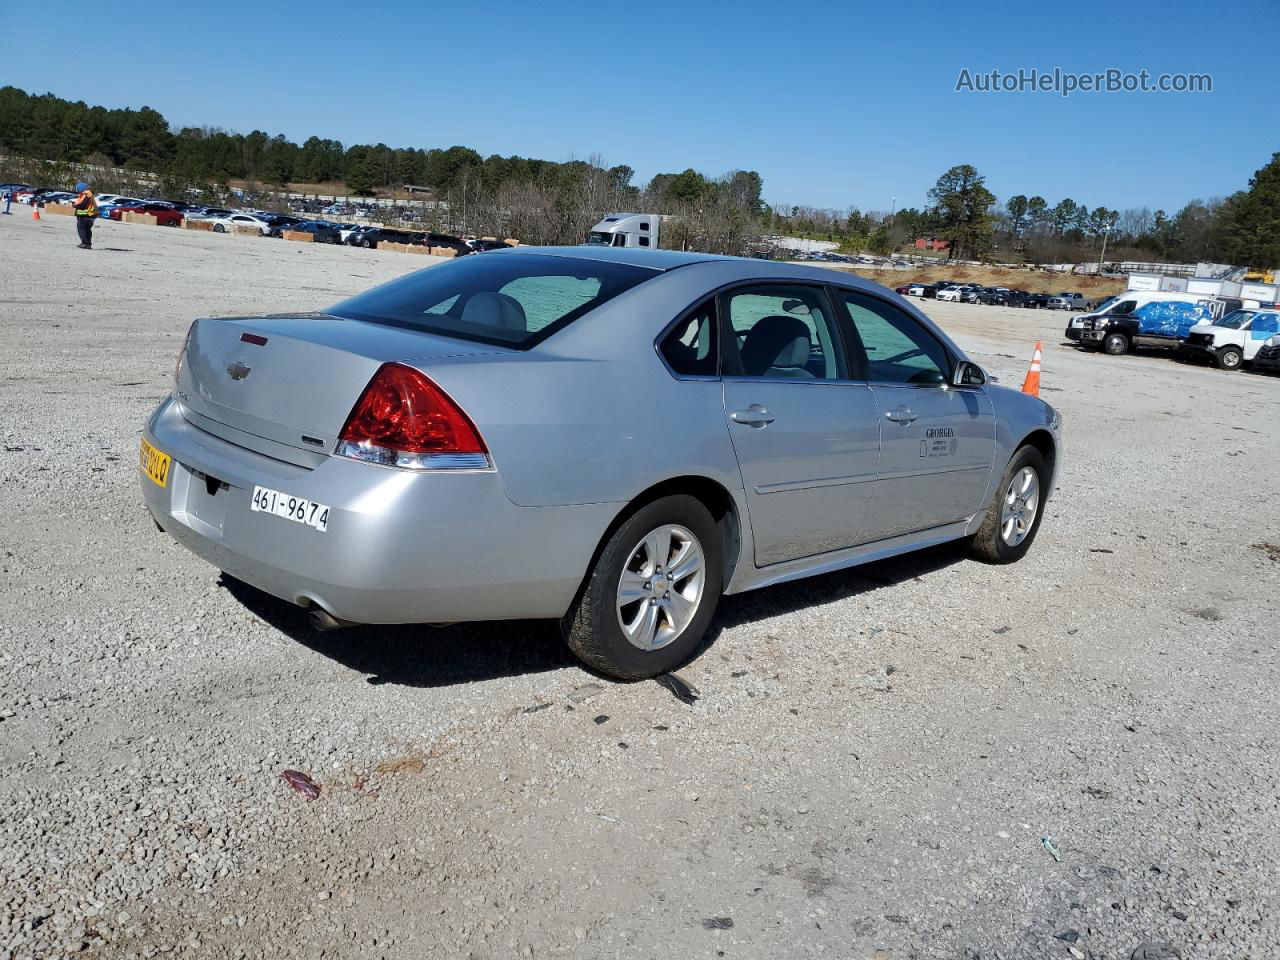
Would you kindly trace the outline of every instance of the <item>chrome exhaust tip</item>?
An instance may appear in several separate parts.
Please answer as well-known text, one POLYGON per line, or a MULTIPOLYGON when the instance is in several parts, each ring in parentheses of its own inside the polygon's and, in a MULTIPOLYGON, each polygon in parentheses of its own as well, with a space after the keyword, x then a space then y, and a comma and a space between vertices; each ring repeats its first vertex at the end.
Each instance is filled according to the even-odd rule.
POLYGON ((320 632, 328 632, 358 625, 353 621, 336 618, 323 609, 314 609, 308 613, 308 620, 311 627, 320 632))

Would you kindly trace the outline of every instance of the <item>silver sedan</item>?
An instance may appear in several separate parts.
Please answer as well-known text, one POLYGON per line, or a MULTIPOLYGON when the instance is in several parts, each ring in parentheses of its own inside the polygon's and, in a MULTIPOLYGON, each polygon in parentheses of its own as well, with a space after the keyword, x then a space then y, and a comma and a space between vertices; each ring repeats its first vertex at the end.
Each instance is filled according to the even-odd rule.
POLYGON ((625 679, 656 675, 679 665, 697 650, 722 596, 962 539, 986 562, 1009 563, 1024 556, 1037 532, 1060 459, 1060 417, 1041 399, 997 386, 916 308, 878 285, 820 268, 662 251, 568 247, 497 251, 418 271, 316 314, 196 320, 180 354, 174 388, 146 423, 139 462, 143 497, 157 524, 193 552, 234 577, 311 611, 315 626, 532 618, 558 618, 571 650, 594 669, 625 679))

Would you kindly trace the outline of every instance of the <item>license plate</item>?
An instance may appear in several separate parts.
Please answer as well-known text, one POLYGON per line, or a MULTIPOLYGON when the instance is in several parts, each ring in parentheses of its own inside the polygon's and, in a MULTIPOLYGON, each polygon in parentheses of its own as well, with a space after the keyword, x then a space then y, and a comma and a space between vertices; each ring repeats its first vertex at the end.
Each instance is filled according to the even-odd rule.
POLYGON ((310 526, 320 532, 326 532, 330 509, 329 506, 267 488, 255 486, 251 502, 251 511, 272 514, 279 517, 310 526))
POLYGON ((162 488, 166 487, 171 465, 171 457, 156 448, 142 438, 140 445, 140 469, 155 483, 162 488))

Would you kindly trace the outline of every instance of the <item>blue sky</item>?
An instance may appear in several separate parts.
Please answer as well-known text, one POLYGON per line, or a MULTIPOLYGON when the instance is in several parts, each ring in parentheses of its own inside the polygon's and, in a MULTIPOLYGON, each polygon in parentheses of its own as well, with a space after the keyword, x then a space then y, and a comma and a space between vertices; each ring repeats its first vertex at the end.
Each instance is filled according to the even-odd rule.
POLYGON ((110 106, 153 106, 174 123, 282 133, 299 142, 309 135, 401 146, 469 145, 480 151, 561 160, 592 155, 636 168, 638 181, 691 166, 713 176, 738 167, 760 171, 770 202, 871 210, 924 205, 926 191, 949 165, 973 163, 1000 199, 1019 193, 1114 207, 1145 206, 1175 210, 1189 200, 1237 191, 1280 145, 1280 71, 1264 48, 1277 23, 1275 0, 1231 3, 1017 3, 613 2, 352 3, 348 2, 174 4, 119 0, 111 4, 52 1, 27 20, 65 20, 68 29, 6 30, 0 41, 0 83, 110 106), (1106 70, 1212 74, 1213 93, 997 93, 955 93, 959 73, 1057 68, 1082 73, 1106 70), (83 56, 76 38, 85 29, 96 39, 83 56))

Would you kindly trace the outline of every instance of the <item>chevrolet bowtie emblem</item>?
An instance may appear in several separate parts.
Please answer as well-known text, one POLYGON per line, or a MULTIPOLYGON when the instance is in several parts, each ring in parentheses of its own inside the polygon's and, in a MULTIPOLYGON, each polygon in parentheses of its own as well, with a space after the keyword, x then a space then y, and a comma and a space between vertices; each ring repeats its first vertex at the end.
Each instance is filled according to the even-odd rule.
POLYGON ((238 360, 227 367, 227 372, 233 380, 243 380, 250 374, 251 368, 238 360))

